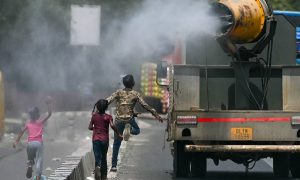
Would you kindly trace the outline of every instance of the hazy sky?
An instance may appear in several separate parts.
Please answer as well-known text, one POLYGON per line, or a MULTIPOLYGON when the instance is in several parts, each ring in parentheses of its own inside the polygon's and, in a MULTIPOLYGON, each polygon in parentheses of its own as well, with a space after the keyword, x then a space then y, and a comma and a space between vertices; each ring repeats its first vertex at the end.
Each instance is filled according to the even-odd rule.
POLYGON ((194 34, 203 34, 212 35, 217 26, 217 20, 208 15, 209 3, 204 0, 145 0, 139 8, 135 8, 135 11, 128 11, 124 19, 112 19, 106 20, 107 24, 100 24, 105 27, 106 31, 102 32, 100 41, 101 45, 97 47, 72 47, 69 43, 70 33, 68 29, 70 24, 68 16, 64 15, 65 11, 64 7, 53 6, 49 6, 48 1, 32 0, 20 15, 19 19, 6 40, 7 44, 6 50, 10 52, 15 63, 11 66, 21 73, 21 80, 28 80, 29 85, 34 88, 66 90, 72 86, 83 86, 87 83, 97 84, 100 83, 106 86, 114 86, 119 80, 121 74, 128 73, 138 75, 140 71, 139 65, 143 62, 152 61, 159 61, 159 58, 154 55, 165 51, 176 39, 177 33, 183 36, 194 34), (157 59, 149 59, 154 56, 157 59))

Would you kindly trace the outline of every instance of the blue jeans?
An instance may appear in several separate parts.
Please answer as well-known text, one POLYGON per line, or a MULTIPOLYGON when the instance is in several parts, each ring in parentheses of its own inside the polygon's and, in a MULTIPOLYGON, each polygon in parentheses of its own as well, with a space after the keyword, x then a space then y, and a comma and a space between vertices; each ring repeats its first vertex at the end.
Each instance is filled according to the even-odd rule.
POLYGON ((30 141, 32 142, 28 142, 27 151, 28 161, 27 165, 32 167, 35 163, 36 167, 36 174, 37 176, 41 176, 42 175, 43 165, 43 143, 38 141, 30 141))
MULTIPOLYGON (((115 123, 114 123, 119 132, 119 133, 123 134, 123 132, 125 128, 126 123, 129 123, 131 126, 130 133, 133 135, 138 135, 140 133, 140 129, 137 123, 136 122, 134 116, 133 118, 128 121, 130 122, 125 122, 118 119, 115 120, 115 123)), ((118 138, 118 135, 114 134, 113 152, 112 155, 112 167, 116 167, 117 165, 119 151, 121 144, 122 141, 118 138)))
POLYGON ((101 170, 101 174, 103 175, 107 175, 107 153, 109 144, 108 142, 96 140, 97 141, 93 141, 93 150, 95 158, 95 167, 98 166, 99 166, 101 170))

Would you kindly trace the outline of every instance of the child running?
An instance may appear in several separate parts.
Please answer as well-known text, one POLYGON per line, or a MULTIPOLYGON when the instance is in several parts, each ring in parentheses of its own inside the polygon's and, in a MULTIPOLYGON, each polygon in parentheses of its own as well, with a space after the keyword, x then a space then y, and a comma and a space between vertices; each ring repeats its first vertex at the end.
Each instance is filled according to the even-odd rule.
MULTIPOLYGON (((116 100, 116 114, 115 125, 119 131, 124 136, 124 140, 127 141, 131 133, 133 135, 137 135, 140 133, 140 129, 135 119, 137 114, 134 111, 134 107, 138 101, 142 106, 144 108, 152 114, 156 118, 161 122, 163 122, 162 117, 157 113, 155 109, 148 105, 142 97, 139 92, 133 90, 135 83, 133 76, 129 74, 123 77, 123 84, 125 87, 124 89, 120 89, 115 92, 109 97, 107 99, 109 104, 116 100), (126 125, 127 127, 125 132, 124 130, 126 125)), ((121 140, 115 136, 113 145, 112 162, 112 166, 110 170, 113 172, 117 172, 117 164, 119 151, 121 144, 122 140, 121 140)))
POLYGON ((27 155, 28 159, 27 166, 27 171, 26 175, 27 179, 32 177, 33 166, 36 165, 36 180, 40 180, 42 176, 43 164, 43 130, 45 122, 49 119, 52 113, 51 104, 51 98, 47 96, 46 103, 48 107, 48 115, 44 118, 40 118, 40 114, 39 109, 35 107, 29 110, 28 114, 30 119, 29 120, 22 129, 13 145, 15 149, 25 131, 29 132, 28 133, 28 135, 27 142, 28 140, 27 149, 27 155))
POLYGON ((93 132, 92 140, 95 159, 95 180, 106 180, 107 178, 107 154, 109 143, 109 125, 111 127, 121 140, 123 139, 122 135, 118 132, 117 128, 114 126, 112 116, 105 113, 105 112, 108 107, 108 101, 104 99, 100 99, 95 105, 93 110, 93 114, 89 125, 89 130, 92 130, 93 132), (97 112, 94 113, 95 109, 95 107, 97 108, 97 112))

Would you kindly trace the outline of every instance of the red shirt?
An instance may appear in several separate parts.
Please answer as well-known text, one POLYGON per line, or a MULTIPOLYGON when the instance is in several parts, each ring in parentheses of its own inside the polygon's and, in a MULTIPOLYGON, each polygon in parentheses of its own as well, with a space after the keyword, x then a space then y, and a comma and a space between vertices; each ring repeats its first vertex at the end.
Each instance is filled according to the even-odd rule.
POLYGON ((98 141, 96 140, 103 141, 109 141, 109 125, 113 120, 111 115, 105 114, 99 114, 97 113, 93 115, 91 119, 91 122, 93 126, 93 134, 92 141, 98 141))

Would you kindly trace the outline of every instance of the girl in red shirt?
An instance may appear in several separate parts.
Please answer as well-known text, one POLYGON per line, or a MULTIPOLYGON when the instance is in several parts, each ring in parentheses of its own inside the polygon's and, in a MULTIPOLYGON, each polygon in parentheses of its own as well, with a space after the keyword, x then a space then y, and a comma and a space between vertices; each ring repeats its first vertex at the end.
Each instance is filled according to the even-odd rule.
POLYGON ((109 126, 114 130, 121 140, 123 139, 122 135, 118 132, 117 128, 114 126, 112 116, 108 114, 104 113, 108 107, 108 101, 104 99, 101 99, 95 104, 94 109, 97 108, 97 112, 93 113, 89 126, 89 130, 92 130, 93 132, 92 140, 95 159, 95 179, 98 180, 106 180, 107 178, 107 154, 109 143, 109 126))

